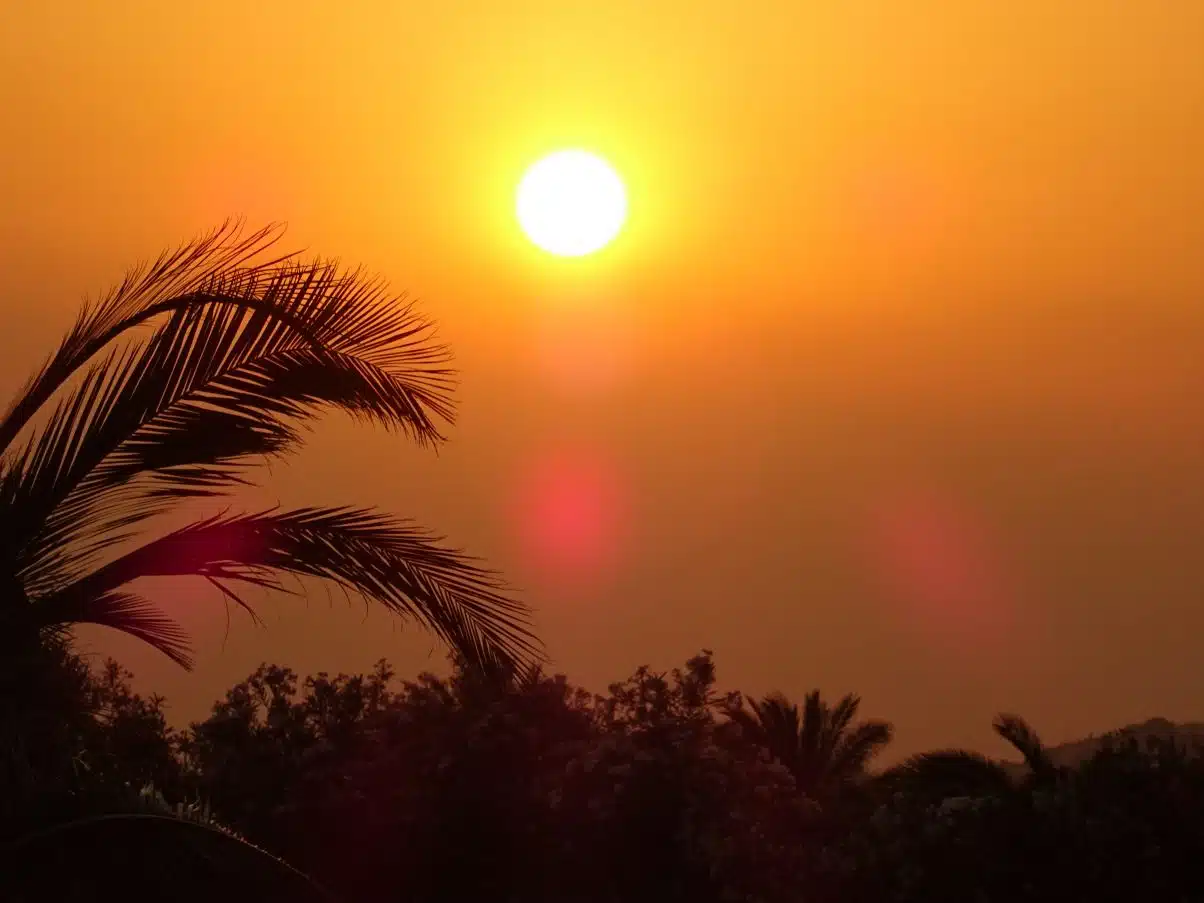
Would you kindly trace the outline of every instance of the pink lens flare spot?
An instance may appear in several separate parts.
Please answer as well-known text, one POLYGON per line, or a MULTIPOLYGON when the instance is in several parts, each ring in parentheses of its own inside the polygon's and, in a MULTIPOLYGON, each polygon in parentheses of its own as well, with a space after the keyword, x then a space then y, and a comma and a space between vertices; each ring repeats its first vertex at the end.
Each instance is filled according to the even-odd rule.
POLYGON ((156 574, 175 575, 210 572, 214 566, 229 562, 256 562, 260 557, 264 547, 264 539, 249 530, 228 526, 223 529, 200 529, 182 535, 169 542, 162 543, 151 566, 156 574))
POLYGON ((621 482, 613 466, 596 453, 581 449, 561 449, 539 456, 521 481, 517 505, 521 532, 525 548, 540 572, 564 576, 594 576, 617 560, 622 536, 624 506, 621 482))
POLYGON ((883 582, 889 597, 909 614, 910 625, 947 640, 962 642, 978 650, 1003 638, 1013 625, 1016 601, 998 549, 984 525, 946 497, 932 492, 911 490, 890 495, 870 508, 869 543, 871 560, 883 582))

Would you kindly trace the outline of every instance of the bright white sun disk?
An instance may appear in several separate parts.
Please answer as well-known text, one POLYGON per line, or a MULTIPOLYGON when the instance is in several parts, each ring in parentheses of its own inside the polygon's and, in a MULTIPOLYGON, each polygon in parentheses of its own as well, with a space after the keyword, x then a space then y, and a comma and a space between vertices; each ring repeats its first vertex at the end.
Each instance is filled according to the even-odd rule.
POLYGON ((626 219, 627 211, 626 191, 616 172, 601 158, 582 150, 564 150, 544 157, 528 169, 520 183, 517 195, 517 214, 520 225, 533 243, 552 254, 569 257, 582 256, 601 249, 616 237, 626 219))

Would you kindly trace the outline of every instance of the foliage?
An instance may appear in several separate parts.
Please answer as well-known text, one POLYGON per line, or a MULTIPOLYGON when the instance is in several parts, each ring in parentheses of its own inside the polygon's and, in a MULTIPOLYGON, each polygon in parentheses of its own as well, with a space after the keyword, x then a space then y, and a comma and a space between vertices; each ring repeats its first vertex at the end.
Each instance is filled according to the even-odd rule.
POLYGON ((737 703, 738 695, 715 692, 715 665, 706 649, 669 676, 641 668, 627 681, 611 685, 607 696, 594 698, 594 717, 598 730, 590 745, 571 762, 553 798, 563 825, 559 855, 587 880, 568 894, 573 899, 607 901, 638 899, 681 900, 780 900, 788 877, 800 862, 794 843, 810 811, 787 768, 770 761, 765 751, 745 742, 718 717, 737 703))
POLYGON ((0 814, 0 839, 65 819, 104 810, 106 806, 125 807, 144 784, 152 783, 175 796, 183 790, 181 766, 176 752, 177 736, 167 725, 162 697, 145 698, 130 689, 131 674, 110 659, 92 671, 61 640, 37 647, 36 668, 25 662, 24 672, 38 681, 24 693, 2 694, 5 708, 4 789, 0 814))
POLYGON ((729 718, 755 743, 765 749, 791 772, 800 791, 817 801, 828 802, 848 784, 862 776, 870 760, 888 745, 893 735, 893 727, 889 723, 873 720, 858 723, 854 721, 860 705, 860 698, 850 693, 832 705, 822 699, 818 690, 808 693, 801 708, 779 693, 770 694, 759 701, 751 701, 749 710, 744 709, 737 699, 728 708, 729 718))
POLYGON ((197 819, 152 813, 130 812, 76 819, 21 838, 20 843, 0 849, 0 866, 5 877, 4 900, 21 903, 50 899, 67 903, 117 898, 133 903, 150 903, 166 899, 199 903, 233 891, 241 898, 274 903, 330 903, 331 895, 298 870, 242 839, 197 819))
MULTIPOLYGON (((728 714, 741 708, 740 694, 718 691, 714 659, 706 651, 666 674, 642 667, 598 696, 537 668, 484 670, 456 661, 449 675, 399 680, 385 661, 366 674, 300 677, 287 668, 265 664, 225 694, 207 718, 176 734, 166 725, 163 700, 132 693, 128 674, 110 661, 90 673, 68 655, 61 685, 90 708, 85 719, 64 719, 77 765, 53 822, 87 821, 88 812, 164 815, 258 847, 260 860, 240 847, 209 849, 202 864, 191 845, 120 822, 89 845, 118 863, 127 837, 151 860, 130 887, 162 888, 170 875, 193 875, 195 888, 260 883, 265 899, 289 884, 272 857, 299 865, 342 900, 393 899, 430 903, 483 898, 505 901, 617 903, 634 899, 699 903, 911 903, 921 901, 1060 901, 1079 899, 1204 899, 1204 771, 1199 748, 1121 734, 1104 737, 1096 753, 1074 768, 1057 768, 1032 726, 1005 728, 1029 766, 1021 773, 963 749, 917 755, 877 774, 862 769, 816 806, 778 756, 728 714)), ((319 893, 297 876, 296 899, 319 893)), ((100 854, 79 850, 70 854, 80 863, 100 854)), ((824 724, 856 723, 843 715, 824 724)))
POLYGON ((313 508, 211 516, 150 538, 154 520, 197 498, 229 505, 232 491, 249 482, 252 464, 295 451, 303 439, 302 427, 332 407, 429 445, 442 441, 439 424, 453 418, 448 349, 433 339, 433 327, 379 282, 327 262, 300 263, 293 254, 265 259, 280 234, 273 226, 247 235, 230 223, 133 272, 101 301, 85 306, 61 345, 16 397, 0 421, 0 652, 5 687, 28 682, 17 668, 42 641, 71 624, 96 623, 135 636, 188 667, 187 638, 163 606, 136 593, 130 585, 145 576, 201 577, 227 601, 251 610, 237 589, 243 584, 284 592, 283 574, 325 579, 423 625, 477 666, 512 666, 539 656, 527 607, 506 595, 497 576, 405 521, 364 508, 313 508))

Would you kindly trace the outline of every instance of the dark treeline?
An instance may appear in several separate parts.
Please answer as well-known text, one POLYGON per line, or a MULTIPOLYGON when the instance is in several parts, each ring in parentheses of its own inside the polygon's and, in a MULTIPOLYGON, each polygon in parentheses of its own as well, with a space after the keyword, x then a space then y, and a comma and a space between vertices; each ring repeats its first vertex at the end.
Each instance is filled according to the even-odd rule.
POLYGON ((89 811, 157 809, 177 818, 213 823, 300 868, 337 899, 415 901, 717 901, 985 901, 1111 899, 1204 900, 1204 770, 1195 751, 1114 735, 1074 770, 1055 766, 1035 733, 1019 718, 1001 715, 995 726, 1015 747, 1024 769, 1012 769, 968 751, 926 753, 883 771, 870 761, 891 739, 888 723, 858 720, 858 699, 808 694, 797 706, 779 695, 756 701, 716 690, 715 663, 706 651, 666 674, 642 668, 600 696, 536 669, 486 672, 458 664, 448 679, 426 674, 400 681, 384 661, 369 674, 300 678, 287 668, 266 664, 225 694, 207 719, 179 732, 168 728, 163 699, 132 693, 128 674, 112 662, 92 674, 62 650, 56 716, 42 722, 44 746, 24 776, 28 793, 7 795, 6 836, 89 811))

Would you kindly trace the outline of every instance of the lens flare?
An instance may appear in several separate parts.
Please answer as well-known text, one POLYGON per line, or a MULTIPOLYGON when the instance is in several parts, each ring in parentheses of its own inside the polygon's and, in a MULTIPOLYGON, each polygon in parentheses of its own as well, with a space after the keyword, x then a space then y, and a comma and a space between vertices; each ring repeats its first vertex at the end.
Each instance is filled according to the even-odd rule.
POLYGON ((1016 598, 1010 577, 1005 571, 997 544, 991 540, 983 524, 942 494, 923 490, 906 490, 885 495, 871 507, 868 533, 870 558, 890 598, 904 615, 908 626, 941 643, 949 651, 961 651, 974 656, 1001 646, 1015 626, 1016 598))
POLYGON ((516 506, 518 523, 526 554, 537 572, 547 578, 594 579, 617 561, 623 536, 625 506, 621 483, 614 467, 597 453, 587 449, 575 448, 554 450, 538 456, 520 480, 516 506))

